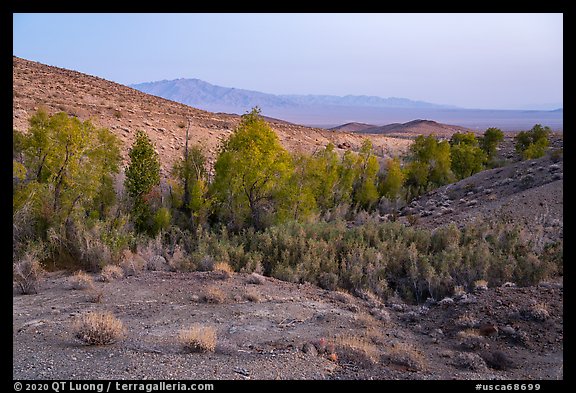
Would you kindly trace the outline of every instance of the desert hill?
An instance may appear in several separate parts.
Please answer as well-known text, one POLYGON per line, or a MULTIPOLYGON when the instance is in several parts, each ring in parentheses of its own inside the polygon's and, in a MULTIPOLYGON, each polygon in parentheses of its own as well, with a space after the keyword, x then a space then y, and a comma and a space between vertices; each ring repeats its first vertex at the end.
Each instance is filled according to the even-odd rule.
POLYGON ((402 137, 413 137, 419 135, 429 135, 434 134, 438 136, 449 137, 455 133, 474 132, 480 134, 481 132, 476 131, 460 126, 439 123, 435 121, 418 119, 404 123, 394 123, 381 126, 377 126, 355 123, 350 123, 338 127, 332 128, 344 131, 366 134, 386 134, 387 136, 402 137))
POLYGON ((370 129, 378 127, 377 126, 370 124, 355 122, 352 122, 344 124, 334 127, 328 129, 332 131, 345 132, 362 132, 365 130, 370 129))
MULTIPOLYGON (((144 130, 154 143, 160 155, 163 170, 167 171, 182 154, 185 140, 187 119, 190 120, 190 144, 199 144, 204 147, 210 162, 214 160, 218 147, 233 131, 241 118, 237 115, 208 112, 141 92, 131 88, 93 76, 15 57, 13 57, 13 128, 22 132, 27 129, 29 117, 42 105, 51 114, 62 111, 85 120, 91 118, 97 126, 108 128, 122 140, 122 153, 125 160, 138 128, 144 130)), ((311 152, 324 147, 331 142, 338 146, 355 150, 361 145, 363 136, 347 133, 335 133, 323 129, 306 127, 289 123, 285 121, 267 118, 271 126, 277 133, 281 142, 288 150, 311 152)), ((393 154, 408 147, 411 142, 384 136, 368 136, 373 142, 377 152, 383 155, 393 154)))

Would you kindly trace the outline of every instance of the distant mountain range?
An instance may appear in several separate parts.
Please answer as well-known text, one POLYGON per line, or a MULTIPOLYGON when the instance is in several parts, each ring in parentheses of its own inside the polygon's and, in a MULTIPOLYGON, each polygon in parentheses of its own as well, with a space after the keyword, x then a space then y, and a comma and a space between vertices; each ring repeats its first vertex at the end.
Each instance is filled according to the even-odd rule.
POLYGON ((324 95, 278 95, 249 90, 217 86, 198 79, 177 79, 135 84, 129 86, 142 92, 185 104, 197 108, 213 112, 244 114, 256 106, 260 107, 263 115, 299 124, 328 128, 345 123, 355 122, 379 125, 394 123, 402 123, 416 119, 433 119, 437 121, 480 130, 490 127, 499 127, 505 130, 518 130, 531 128, 536 123, 547 125, 556 130, 563 130, 563 110, 547 111, 515 110, 487 110, 465 109, 454 106, 438 104, 395 97, 384 98, 375 96, 353 95, 340 96, 324 95))
POLYGON ((383 98, 375 96, 355 95, 338 96, 328 95, 278 95, 249 90, 217 86, 198 79, 175 79, 129 85, 131 87, 146 93, 166 98, 192 106, 216 112, 229 110, 245 112, 258 105, 262 110, 268 110, 276 108, 294 108, 314 106, 334 106, 357 107, 390 108, 457 108, 453 106, 442 105, 396 97, 383 98))

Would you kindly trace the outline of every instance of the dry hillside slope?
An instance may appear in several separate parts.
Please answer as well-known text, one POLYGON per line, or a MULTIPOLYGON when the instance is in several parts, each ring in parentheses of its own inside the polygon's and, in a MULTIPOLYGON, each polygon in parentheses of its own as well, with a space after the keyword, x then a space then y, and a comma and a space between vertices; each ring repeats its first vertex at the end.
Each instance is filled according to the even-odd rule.
MULTIPOLYGON (((30 116, 42 105, 50 114, 62 111, 84 120, 92 118, 96 125, 108 128, 121 138, 123 145, 122 152, 125 159, 135 136, 136 130, 141 129, 147 132, 160 154, 163 169, 167 170, 182 153, 186 131, 186 121, 190 120, 190 143, 202 145, 212 163, 220 143, 228 137, 239 122, 240 116, 208 112, 144 93, 128 87, 93 76, 14 57, 13 62, 13 127, 20 131, 26 130, 30 116)), ((322 148, 331 142, 344 148, 357 149, 361 144, 363 136, 346 133, 337 133, 317 128, 311 128, 268 119, 285 147, 291 151, 311 152, 322 148)), ((381 136, 370 136, 379 155, 392 154, 409 146, 409 141, 381 136)))

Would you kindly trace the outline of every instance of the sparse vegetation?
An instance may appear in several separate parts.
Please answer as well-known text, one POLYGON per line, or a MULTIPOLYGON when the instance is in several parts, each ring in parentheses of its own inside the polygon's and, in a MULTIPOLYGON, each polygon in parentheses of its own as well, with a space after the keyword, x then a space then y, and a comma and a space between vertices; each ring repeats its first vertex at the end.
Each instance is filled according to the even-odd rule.
POLYGON ((376 346, 365 338, 356 336, 346 335, 335 339, 336 352, 340 361, 353 363, 365 368, 369 368, 379 363, 380 357, 380 352, 376 346))
POLYGON ((39 284, 45 275, 45 271, 41 263, 38 259, 38 254, 29 251, 19 260, 13 262, 13 281, 16 283, 22 294, 28 294, 37 293, 39 284))
POLYGON ((192 352, 214 352, 216 347, 217 339, 216 331, 213 327, 196 324, 187 329, 180 331, 178 338, 185 350, 192 352))
POLYGON ((389 361, 392 363, 403 366, 415 371, 420 371, 425 369, 427 363, 421 351, 417 350, 413 345, 406 343, 398 342, 388 349, 386 353, 389 361))
POLYGON ((73 327, 74 336, 83 342, 88 345, 106 345, 114 343, 123 337, 125 333, 125 329, 122 322, 109 312, 91 312, 83 315, 76 320, 73 327))
POLYGON ((544 321, 548 319, 550 315, 547 305, 544 303, 535 303, 526 309, 522 310, 522 314, 527 317, 536 321, 544 321))
POLYGON ((228 279, 232 276, 234 272, 233 270, 228 263, 224 262, 219 262, 215 264, 214 263, 213 270, 214 272, 218 273, 221 278, 224 279, 228 279))
POLYGON ((465 313, 461 315, 455 320, 456 327, 457 326, 465 328, 474 328, 478 326, 479 322, 479 320, 471 315, 470 313, 465 313))
POLYGON ((476 350, 482 348, 486 346, 485 338, 478 329, 469 328, 458 332, 457 336, 462 347, 469 350, 476 350))
POLYGON ((124 277, 124 273, 123 269, 119 266, 115 265, 106 265, 102 270, 100 275, 101 281, 108 282, 110 282, 114 280, 123 278, 124 277))
POLYGON ((254 290, 247 290, 244 295, 244 298, 249 301, 252 302, 257 303, 261 301, 261 297, 259 293, 254 290))
POLYGON ((487 290, 488 288, 488 283, 486 280, 482 279, 478 280, 475 280, 473 284, 474 290, 487 290))
POLYGON ((85 272, 81 270, 75 273, 75 274, 71 276, 70 281, 71 288, 75 290, 86 290, 94 288, 94 282, 92 276, 85 272))
POLYGON ((218 304, 223 303, 226 297, 223 291, 217 287, 213 286, 209 286, 211 287, 206 288, 205 292, 202 294, 201 298, 203 302, 207 303, 218 304))

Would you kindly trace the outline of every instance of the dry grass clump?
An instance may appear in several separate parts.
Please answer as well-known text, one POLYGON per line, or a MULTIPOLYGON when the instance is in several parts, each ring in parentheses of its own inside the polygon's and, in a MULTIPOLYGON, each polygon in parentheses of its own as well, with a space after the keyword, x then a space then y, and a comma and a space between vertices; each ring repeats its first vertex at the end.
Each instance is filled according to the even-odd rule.
POLYGON ((201 295, 201 300, 206 303, 217 304, 223 303, 226 297, 222 290, 216 287, 212 286, 211 286, 206 289, 205 293, 201 295))
POLYGON ((125 276, 136 275, 144 270, 147 266, 147 262, 141 255, 135 254, 128 250, 125 250, 124 249, 120 266, 124 271, 125 276))
POLYGON ((250 284, 261 285, 265 283, 265 277, 257 273, 251 273, 248 277, 247 282, 250 284))
POLYGON ((91 276, 84 271, 79 270, 71 277, 70 281, 72 289, 77 290, 83 290, 92 289, 94 286, 94 282, 91 276))
POLYGON ((493 369, 500 370, 507 370, 516 366, 511 359, 503 352, 498 350, 490 353, 485 353, 482 357, 488 366, 493 369))
POLYGON ((488 282, 485 280, 482 279, 474 281, 473 286, 474 286, 474 290, 478 291, 487 290, 488 288, 488 282))
POLYGON ((464 286, 460 285, 454 287, 454 296, 456 297, 460 297, 466 294, 466 290, 465 290, 464 286))
POLYGON ((196 324, 179 332, 179 340, 185 349, 191 352, 214 352, 217 340, 216 334, 216 330, 212 327, 196 324))
POLYGON ((27 253, 23 258, 13 263, 13 280, 20 290, 22 294, 26 294, 37 293, 38 286, 45 275, 45 272, 40 262, 31 253, 27 253))
POLYGON ((465 352, 461 352, 454 358, 453 365, 457 368, 479 372, 487 371, 487 366, 484 360, 480 355, 473 353, 465 352))
POLYGON ((225 280, 230 278, 233 274, 234 272, 230 265, 228 263, 224 262, 219 262, 213 265, 213 271, 218 273, 220 278, 225 280))
POLYGON ((358 312, 354 317, 354 321, 357 326, 362 329, 368 329, 373 327, 378 324, 377 323, 376 318, 372 315, 362 311, 363 312, 358 312))
POLYGON ((426 367, 426 362, 423 354, 412 345, 411 344, 399 342, 395 344, 388 350, 387 354, 389 361, 395 364, 407 367, 408 369, 416 371, 422 370, 426 367))
POLYGON ((380 352, 376 346, 365 338, 356 336, 345 336, 337 338, 335 341, 336 351, 339 359, 343 362, 348 362, 353 363, 365 368, 371 368, 379 362, 380 352))
POLYGON ((256 303, 261 301, 261 297, 259 293, 253 290, 247 290, 244 295, 244 299, 245 299, 251 302, 255 302, 256 303))
POLYGON ((475 318, 469 313, 465 313, 461 315, 455 320, 455 324, 460 327, 465 328, 473 328, 477 326, 479 322, 476 318, 475 318))
POLYGON ((98 290, 92 289, 89 292, 88 297, 88 301, 90 301, 92 303, 101 303, 103 299, 104 293, 102 290, 98 290))
POLYGON ((78 319, 76 321, 73 326, 74 336, 88 345, 107 345, 115 342, 122 338, 125 334, 125 329, 122 322, 109 312, 94 312, 85 314, 78 319))
POLYGON ((547 320, 550 316, 548 309, 547 303, 536 303, 526 309, 522 310, 522 314, 534 320, 539 321, 543 321, 547 320))
POLYGON ((486 345, 484 336, 480 333, 478 329, 466 329, 457 333, 458 338, 461 346, 467 349, 473 350, 481 348, 486 345))
POLYGON ((100 274, 100 280, 106 282, 110 282, 114 280, 123 278, 124 277, 124 273, 123 269, 119 266, 115 265, 106 265, 102 270, 100 274))

